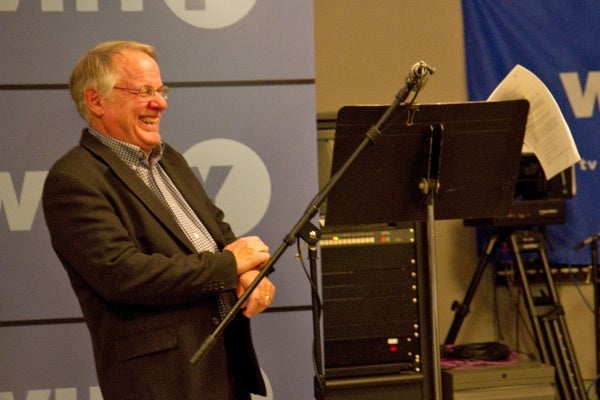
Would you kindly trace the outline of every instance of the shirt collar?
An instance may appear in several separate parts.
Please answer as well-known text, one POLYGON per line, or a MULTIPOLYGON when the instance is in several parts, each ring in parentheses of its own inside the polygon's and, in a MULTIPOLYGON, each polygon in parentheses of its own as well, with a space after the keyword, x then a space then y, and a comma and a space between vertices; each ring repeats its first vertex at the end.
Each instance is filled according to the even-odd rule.
POLYGON ((164 144, 161 142, 153 148, 149 156, 146 156, 146 153, 137 146, 127 142, 122 141, 106 135, 102 134, 90 127, 88 129, 91 134, 115 153, 120 158, 129 165, 134 165, 144 161, 152 165, 160 161, 164 151, 164 144))

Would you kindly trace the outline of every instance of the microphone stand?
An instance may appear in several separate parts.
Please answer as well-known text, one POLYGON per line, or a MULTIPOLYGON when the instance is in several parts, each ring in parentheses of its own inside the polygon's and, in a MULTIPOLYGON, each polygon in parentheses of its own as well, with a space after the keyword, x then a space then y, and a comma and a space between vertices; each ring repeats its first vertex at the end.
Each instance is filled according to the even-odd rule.
MULTIPOLYGON (((376 142, 378 138, 382 136, 381 128, 400 104, 405 101, 411 91, 415 91, 415 98, 427 77, 435 71, 422 61, 412 67, 406 79, 405 85, 396 95, 394 100, 377 123, 366 132, 366 137, 340 168, 316 195, 310 203, 304 213, 284 238, 282 243, 273 254, 267 263, 261 270, 259 274, 240 297, 230 311, 211 334, 204 341, 190 360, 190 364, 196 364, 211 349, 218 338, 222 335, 251 293, 258 285, 262 279, 273 271, 275 263, 279 260, 287 248, 291 246, 298 238, 316 236, 315 228, 310 221, 314 218, 322 204, 331 190, 366 147, 376 142)), ((320 362, 317 366, 318 380, 322 377, 320 362)))

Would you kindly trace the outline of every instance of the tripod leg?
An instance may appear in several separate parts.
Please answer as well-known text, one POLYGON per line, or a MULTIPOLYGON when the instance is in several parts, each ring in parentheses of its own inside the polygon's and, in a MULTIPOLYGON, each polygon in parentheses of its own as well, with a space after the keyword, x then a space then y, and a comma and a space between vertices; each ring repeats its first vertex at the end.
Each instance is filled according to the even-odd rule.
POLYGON ((563 367, 566 372, 566 378, 570 386, 574 392, 573 397, 579 399, 586 399, 587 395, 585 391, 583 380, 578 367, 578 364, 564 315, 564 311, 559 298, 543 245, 543 238, 542 238, 540 255, 544 269, 548 291, 556 308, 556 312, 551 317, 549 323, 551 325, 555 343, 560 344, 556 351, 556 359, 564 363, 563 367))
POLYGON ((525 300, 534 331, 542 362, 554 366, 560 398, 566 400, 586 400, 587 396, 564 318, 564 312, 560 304, 543 244, 543 235, 536 231, 522 231, 511 234, 511 245, 518 268, 525 296, 525 300), (548 293, 544 292, 542 296, 534 297, 521 256, 522 252, 536 253, 542 263, 545 287, 548 293))
POLYGON ((484 252, 479 261, 478 265, 462 303, 455 301, 452 306, 452 308, 455 312, 454 318, 451 326, 447 334, 444 344, 447 345, 454 344, 455 341, 464 319, 470 311, 469 308, 485 270, 489 258, 495 247, 498 238, 498 234, 493 234, 488 239, 484 248, 484 252))
MULTIPOLYGON (((591 266, 592 268, 592 279, 594 287, 594 312, 595 316, 594 323, 595 321, 596 366, 596 373, 600 372, 600 284, 598 266, 598 245, 597 241, 593 241, 590 245, 591 258, 592 262, 591 266)), ((595 388, 597 398, 600 398, 600 383, 596 381, 595 388)))

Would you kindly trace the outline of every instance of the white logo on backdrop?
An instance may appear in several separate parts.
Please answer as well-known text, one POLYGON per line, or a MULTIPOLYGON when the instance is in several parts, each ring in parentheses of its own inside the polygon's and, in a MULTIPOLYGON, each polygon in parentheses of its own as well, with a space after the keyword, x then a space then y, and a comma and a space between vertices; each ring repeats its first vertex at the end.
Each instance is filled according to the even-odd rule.
MULTIPOLYGON (((271 191, 270 175, 261 158, 250 148, 238 142, 228 139, 213 139, 198 143, 185 152, 184 156, 192 168, 197 168, 199 175, 209 195, 225 213, 227 221, 231 224, 236 234, 240 236, 248 232, 262 220, 270 203, 271 191)), ((30 231, 40 206, 42 190, 47 171, 26 171, 21 185, 14 182, 10 172, 0 172, 0 213, 5 213, 10 231, 30 231), (20 195, 17 187, 21 186, 20 195)))
POLYGON ((195 144, 183 154, 190 166, 197 169, 207 191, 214 201, 224 212, 227 220, 231 225, 236 235, 241 236, 249 232, 261 221, 265 214, 271 198, 271 182, 267 168, 259 156, 250 148, 245 145, 230 139, 212 139, 195 144))
POLYGON ((234 24, 242 19, 248 14, 255 4, 256 0, 165 0, 165 2, 172 11, 181 19, 189 24, 200 28, 213 29, 223 28, 234 24))
MULTIPOLYGON (((66 388, 48 389, 36 389, 28 390, 26 396, 26 400, 47 400, 51 398, 69 400, 78 400, 78 388, 74 387, 64 387, 66 388)), ((267 391, 267 397, 253 395, 250 397, 254 400, 274 400, 271 384, 264 371, 261 370, 267 391)), ((88 396, 83 396, 91 400, 103 400, 103 398, 99 386, 90 386, 88 396)), ((16 400, 17 396, 12 392, 0 392, 0 400, 16 400)))
MULTIPOLYGON (((166 4, 177 17, 189 24, 200 28, 211 29, 223 28, 234 24, 243 19, 251 10, 255 4, 256 0, 165 0, 166 4)), ((40 7, 42 12, 64 12, 64 0, 40 0, 40 7)), ((75 7, 77 12, 99 12, 99 0, 75 0, 75 7)), ((143 0, 121 0, 121 12, 143 12, 143 0)), ((0 0, 0 12, 17 12, 20 0, 0 0)))
POLYGON ((265 397, 252 394, 251 397, 252 400, 274 400, 274 396, 271 384, 267 376, 264 371, 264 370, 261 369, 261 371, 263 378, 264 379, 267 393, 267 396, 265 397))

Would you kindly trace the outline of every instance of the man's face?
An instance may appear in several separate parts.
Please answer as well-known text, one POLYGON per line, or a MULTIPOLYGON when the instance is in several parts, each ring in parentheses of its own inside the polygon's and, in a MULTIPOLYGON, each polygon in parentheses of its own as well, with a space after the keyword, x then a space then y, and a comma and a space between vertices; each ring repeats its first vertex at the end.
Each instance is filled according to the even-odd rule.
POLYGON ((154 59, 143 52, 131 50, 127 50, 112 57, 115 64, 117 78, 115 87, 133 89, 131 90, 114 89, 112 94, 101 100, 102 110, 99 120, 100 126, 92 126, 100 132, 122 141, 136 145, 148 154, 161 140, 159 128, 162 111, 167 108, 167 103, 160 93, 156 92, 151 98, 141 99, 136 92, 139 88, 148 87, 156 90, 163 86, 158 65, 154 59))

